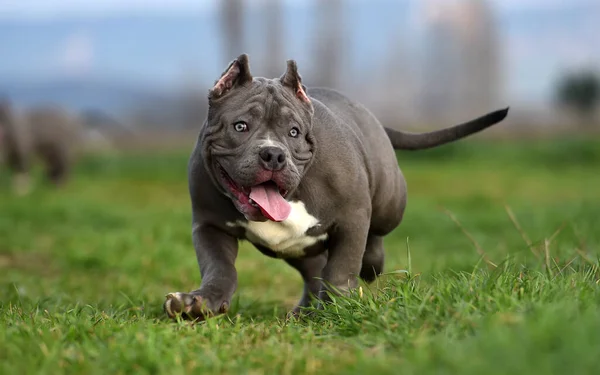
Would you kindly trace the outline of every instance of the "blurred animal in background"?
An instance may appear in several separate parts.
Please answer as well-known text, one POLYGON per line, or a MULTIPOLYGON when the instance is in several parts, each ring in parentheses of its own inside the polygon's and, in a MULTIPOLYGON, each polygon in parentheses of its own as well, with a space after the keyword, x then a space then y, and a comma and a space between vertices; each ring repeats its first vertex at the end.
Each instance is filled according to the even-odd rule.
POLYGON ((49 105, 43 105, 21 112, 17 111, 6 98, 2 98, 0 102, 0 151, 5 164, 11 172, 13 191, 19 195, 26 195, 31 189, 31 171, 34 164, 38 160, 44 163, 46 180, 57 187, 64 184, 68 178, 77 152, 77 148, 82 138, 82 132, 78 119, 60 108, 49 105))

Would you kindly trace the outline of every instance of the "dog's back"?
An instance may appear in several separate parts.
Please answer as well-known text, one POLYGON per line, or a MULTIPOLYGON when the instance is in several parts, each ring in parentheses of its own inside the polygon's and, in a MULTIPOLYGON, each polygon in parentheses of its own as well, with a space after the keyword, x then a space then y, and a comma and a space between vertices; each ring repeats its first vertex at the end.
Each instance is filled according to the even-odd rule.
MULTIPOLYGON (((330 133, 329 137, 320 137, 321 143, 319 149, 328 148, 324 152, 331 153, 330 157, 335 158, 335 154, 339 152, 335 146, 321 144, 333 138, 342 137, 346 138, 343 144, 348 145, 354 144, 366 169, 368 175, 372 212, 371 228, 375 233, 383 235, 395 228, 402 218, 406 201, 406 183, 397 163, 396 154, 384 127, 370 111, 363 105, 334 90, 326 88, 314 88, 308 90, 309 96, 323 104, 331 114, 340 120, 327 124, 312 124, 316 132, 320 126, 322 131, 330 133), (339 126, 341 129, 332 129, 331 126, 339 126)), ((319 111, 319 106, 315 106, 315 112, 319 111)), ((316 114, 315 119, 323 117, 316 114)), ((355 171, 346 171, 352 173, 355 171)))
POLYGON ((44 149, 59 149, 63 152, 67 153, 71 153, 78 142, 81 136, 79 123, 75 117, 58 108, 47 106, 35 108, 28 112, 26 118, 32 138, 33 146, 38 153, 44 153, 44 149))

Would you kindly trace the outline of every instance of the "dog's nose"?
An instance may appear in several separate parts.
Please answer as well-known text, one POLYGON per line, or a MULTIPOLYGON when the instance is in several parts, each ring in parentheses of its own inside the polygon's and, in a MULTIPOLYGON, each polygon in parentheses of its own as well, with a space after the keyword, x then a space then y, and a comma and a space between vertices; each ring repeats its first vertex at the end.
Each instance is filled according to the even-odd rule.
POLYGON ((286 159, 285 151, 278 147, 269 146, 261 149, 259 152, 260 159, 264 168, 268 170, 276 171, 280 170, 284 167, 286 159))

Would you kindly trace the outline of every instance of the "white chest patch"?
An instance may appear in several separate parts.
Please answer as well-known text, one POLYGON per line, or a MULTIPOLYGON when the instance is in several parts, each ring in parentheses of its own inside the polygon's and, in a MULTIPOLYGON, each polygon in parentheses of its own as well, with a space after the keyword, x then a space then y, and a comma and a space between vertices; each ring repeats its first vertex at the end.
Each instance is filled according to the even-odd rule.
POLYGON ((304 255, 304 249, 326 239, 328 234, 317 236, 309 236, 305 234, 308 229, 318 225, 318 219, 308 213, 303 202, 299 201, 295 202, 289 202, 292 208, 289 217, 285 220, 281 222, 268 221, 262 222, 257 222, 253 221, 243 222, 239 221, 235 223, 228 222, 227 226, 237 226, 244 227, 246 231, 246 236, 250 241, 264 246, 275 252, 282 257, 296 257, 304 255))

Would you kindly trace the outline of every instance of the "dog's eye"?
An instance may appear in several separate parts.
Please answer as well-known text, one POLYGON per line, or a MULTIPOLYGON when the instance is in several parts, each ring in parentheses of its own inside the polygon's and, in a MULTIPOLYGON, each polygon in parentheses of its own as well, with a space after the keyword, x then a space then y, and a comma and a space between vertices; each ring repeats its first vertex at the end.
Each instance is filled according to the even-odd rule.
POLYGON ((236 122, 234 125, 234 129, 238 132, 244 132, 248 130, 248 126, 245 122, 239 121, 241 122, 236 122))
POLYGON ((295 127, 290 130, 289 135, 294 138, 298 137, 299 133, 299 130, 295 127))

